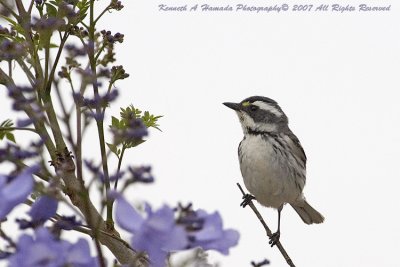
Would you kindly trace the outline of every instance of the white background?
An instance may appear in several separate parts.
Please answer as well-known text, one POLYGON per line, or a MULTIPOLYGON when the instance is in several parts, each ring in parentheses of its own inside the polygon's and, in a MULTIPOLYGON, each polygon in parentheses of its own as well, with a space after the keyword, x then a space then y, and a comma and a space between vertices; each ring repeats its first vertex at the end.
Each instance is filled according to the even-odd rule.
MULTIPOLYGON (((237 156, 237 147, 242 137, 241 128, 234 112, 221 105, 224 101, 237 102, 251 95, 261 95, 276 99, 288 116, 291 128, 301 141, 308 158, 308 173, 305 194, 309 202, 325 216, 326 222, 320 225, 305 225, 290 206, 284 207, 281 228, 281 241, 297 266, 317 267, 324 266, 399 266, 397 256, 400 246, 399 186, 400 116, 399 96, 400 44, 400 12, 396 1, 340 1, 343 5, 361 3, 392 5, 390 12, 374 13, 265 13, 197 13, 158 12, 158 4, 181 5, 203 4, 207 2, 160 0, 124 1, 125 8, 120 12, 106 15, 102 27, 125 34, 125 43, 117 45, 117 59, 131 75, 129 79, 117 83, 121 97, 112 111, 113 116, 118 114, 118 106, 126 106, 132 103, 137 107, 165 116, 159 121, 163 132, 152 130, 149 141, 133 151, 128 151, 124 162, 132 164, 152 164, 156 180, 155 185, 137 187, 127 198, 132 201, 148 200, 155 205, 193 202, 196 208, 203 208, 209 211, 219 210, 223 217, 225 227, 238 229, 241 234, 240 242, 227 258, 212 252, 213 261, 220 262, 222 266, 250 266, 250 261, 268 258, 274 266, 287 266, 276 248, 270 248, 261 225, 249 208, 240 209, 241 196, 235 182, 242 182, 237 156)), ((258 207, 272 230, 276 229, 277 213, 273 209, 258 207)), ((96 157, 97 138, 93 136, 87 139, 90 145, 86 152, 88 157, 96 157)), ((255 5, 283 4, 264 0, 246 2, 255 5)), ((234 5, 242 2, 208 1, 212 5, 234 5)), ((315 2, 309 4, 333 4, 329 1, 315 2)))

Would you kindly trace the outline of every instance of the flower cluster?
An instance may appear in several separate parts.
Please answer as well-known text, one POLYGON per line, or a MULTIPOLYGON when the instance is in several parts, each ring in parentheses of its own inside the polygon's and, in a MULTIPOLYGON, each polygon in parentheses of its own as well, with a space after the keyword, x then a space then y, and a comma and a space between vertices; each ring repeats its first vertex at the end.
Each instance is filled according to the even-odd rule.
POLYGON ((85 113, 88 117, 92 117, 98 121, 104 119, 104 113, 102 112, 97 112, 98 109, 104 108, 109 106, 110 102, 115 101, 119 94, 117 89, 113 89, 113 90, 107 92, 103 95, 97 94, 99 95, 96 95, 92 98, 88 98, 79 93, 73 93, 73 98, 75 102, 75 104, 81 107, 85 107, 85 113))
POLYGON ((109 6, 109 9, 113 9, 118 11, 122 9, 124 7, 121 2, 122 1, 116 0, 111 0, 111 2, 109 6))
POLYGON ((79 27, 75 25, 76 26, 71 27, 70 32, 73 35, 77 36, 81 38, 88 37, 88 33, 89 34, 87 30, 83 27, 79 27))
POLYGON ((88 242, 84 239, 80 239, 75 243, 57 239, 45 228, 42 227, 35 230, 35 236, 24 234, 19 238, 17 245, 17 251, 9 257, 9 267, 49 267, 68 266, 91 267, 98 267, 98 260, 90 255, 90 250, 88 242))
POLYGON ((148 130, 142 119, 132 117, 127 120, 126 121, 124 127, 119 128, 113 127, 111 129, 112 134, 113 132, 114 139, 114 143, 117 144, 124 143, 122 142, 129 143, 135 143, 139 141, 144 137, 148 135, 148 130))
POLYGON ((11 28, 11 30, 0 25, 0 34, 3 36, 14 36, 16 35, 16 31, 15 30, 11 28))
POLYGON ((60 29, 61 27, 65 26, 65 22, 63 19, 55 17, 50 17, 46 18, 42 18, 38 19, 33 23, 32 28, 36 31, 43 34, 47 34, 60 29))
POLYGON ((24 43, 20 43, 6 39, 5 39, 1 41, 0 46, 0 61, 4 60, 8 61, 20 58, 26 55, 26 47, 24 43))
POLYGON ((24 113, 25 117, 18 118, 15 123, 8 119, 0 123, 0 141, 8 142, 0 146, 0 163, 4 162, 14 167, 8 174, 0 174, 0 237, 2 245, 0 249, 0 260, 6 260, 9 267, 63 267, 67 266, 86 267, 106 267, 102 246, 106 246, 115 256, 112 260, 117 266, 146 258, 152 267, 164 267, 168 258, 172 261, 171 252, 187 251, 186 261, 192 266, 208 267, 205 250, 215 250, 225 255, 238 243, 239 232, 224 228, 219 212, 209 213, 203 210, 193 210, 191 206, 174 208, 166 205, 154 210, 147 205, 142 213, 130 205, 121 194, 133 184, 149 184, 155 181, 150 165, 133 165, 122 163, 127 150, 143 144, 147 139, 150 127, 160 130, 158 121, 162 116, 139 110, 132 105, 121 109, 119 118, 111 116, 110 135, 104 134, 104 118, 110 104, 116 100, 120 93, 114 88, 117 81, 130 77, 122 66, 114 63, 116 59, 114 48, 125 40, 124 34, 107 30, 97 31, 100 18, 124 7, 120 0, 109 0, 108 4, 97 6, 98 1, 78 0, 45 0, 19 1, 1 0, 0 13, 7 11, 9 17, 3 17, 9 26, 0 28, 0 83, 6 87, 14 111, 24 113), (100 155, 90 155, 91 162, 87 156, 97 150, 85 149, 85 133, 93 117, 97 122, 100 155), (88 237, 74 242, 62 240, 67 230, 74 230, 88 237), (19 142, 16 131, 23 131, 34 136, 36 142, 19 142), (114 227, 114 223, 130 233, 130 239, 127 243, 114 227), (9 234, 8 226, 13 223, 20 227, 18 235, 9 234), (88 243, 92 237, 98 257, 92 257, 88 243), (29 211, 23 214, 17 212, 22 203, 30 206, 29 211), (63 215, 59 208, 62 204, 66 204, 70 216, 63 215), (65 87, 72 91, 72 99, 66 99, 65 87), (108 159, 111 153, 116 155, 118 162, 108 159), (118 180, 123 181, 118 189, 118 180), (46 165, 55 166, 53 170, 46 165), (114 183, 112 191, 110 182, 114 183), (24 82, 30 85, 21 86, 24 82))
MULTIPOLYGON (((100 180, 101 182, 105 182, 104 173, 103 173, 100 165, 97 165, 95 164, 91 161, 85 159, 84 162, 85 165, 88 170, 92 173, 95 178, 100 180)), ((124 171, 119 171, 109 177, 109 181, 115 181, 123 177, 125 173, 124 171)))
POLYGON ((79 48, 76 46, 72 44, 69 44, 65 46, 65 48, 68 52, 70 57, 74 58, 80 56, 86 56, 87 54, 87 49, 85 47, 79 48))
POLYGON ((8 91, 8 95, 13 101, 12 107, 16 111, 27 111, 33 115, 27 120, 20 121, 20 127, 24 127, 28 125, 35 120, 39 120, 43 119, 44 115, 41 107, 37 104, 36 92, 33 87, 27 87, 11 85, 7 87, 8 91))
POLYGON ((113 66, 111 69, 111 83, 114 83, 115 81, 124 79, 129 77, 129 74, 125 72, 123 66, 113 66))
POLYGON ((116 208, 116 220, 120 227, 133 234, 131 241, 132 246, 139 251, 146 252, 149 256, 153 267, 161 267, 165 266, 166 258, 169 252, 191 248, 200 247, 205 250, 213 249, 227 255, 230 248, 237 244, 239 237, 239 233, 233 229, 224 230, 219 213, 208 214, 203 210, 187 212, 193 218, 175 218, 175 211, 166 205, 153 212, 149 206, 146 207, 146 216, 144 217, 137 212, 121 195, 116 194, 117 203, 116 208), (193 228, 193 223, 198 224, 193 228))
POLYGON ((49 219, 55 215, 58 207, 58 202, 55 198, 48 196, 40 196, 34 203, 28 213, 31 218, 30 221, 23 219, 17 219, 21 229, 31 228, 35 228, 41 225, 49 219))
POLYGON ((29 149, 24 149, 17 145, 11 143, 7 143, 7 144, 4 148, 0 148, 0 162, 4 162, 6 161, 11 162, 15 162, 13 163, 23 160, 33 158, 38 156, 39 154, 37 150, 42 146, 42 142, 40 140, 38 143, 32 142, 29 149))
POLYGON ((124 40, 124 34, 122 34, 118 32, 117 33, 113 35, 111 32, 111 31, 102 30, 101 33, 103 37, 103 39, 106 43, 113 44, 117 42, 122 43, 124 40))
POLYGON ((34 183, 32 175, 37 170, 37 166, 32 167, 24 170, 18 175, 13 177, 11 176, 0 175, 0 197, 1 201, 0 210, 0 221, 6 218, 9 212, 16 206, 21 203, 25 201, 29 194, 32 192, 34 183))
POLYGON ((210 214, 201 209, 194 211, 191 204, 186 207, 179 205, 177 209, 178 213, 177 223, 183 226, 187 232, 188 238, 190 241, 188 248, 200 247, 206 250, 216 250, 225 255, 229 253, 229 248, 235 246, 237 243, 239 236, 238 232, 231 229, 223 230, 222 219, 219 213, 217 212, 210 214))
POLYGON ((142 166, 140 167, 128 167, 129 172, 132 176, 133 177, 129 180, 132 182, 150 183, 154 182, 154 178, 152 174, 151 173, 151 166, 142 166))
POLYGON ((104 107, 108 106, 110 102, 114 101, 118 96, 118 90, 115 89, 108 92, 107 92, 103 95, 98 95, 93 98, 83 98, 83 106, 93 109, 100 107, 104 107))

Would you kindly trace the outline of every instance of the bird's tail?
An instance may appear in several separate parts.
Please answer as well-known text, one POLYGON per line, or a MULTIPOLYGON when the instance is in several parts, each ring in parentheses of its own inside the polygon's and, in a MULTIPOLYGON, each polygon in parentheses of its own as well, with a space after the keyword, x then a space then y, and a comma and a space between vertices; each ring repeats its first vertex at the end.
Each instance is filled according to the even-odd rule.
POLYGON ((314 223, 318 224, 323 222, 324 221, 324 217, 316 210, 312 207, 304 200, 305 201, 300 204, 296 203, 297 204, 291 204, 292 206, 304 222, 304 223, 308 224, 312 224, 314 223))

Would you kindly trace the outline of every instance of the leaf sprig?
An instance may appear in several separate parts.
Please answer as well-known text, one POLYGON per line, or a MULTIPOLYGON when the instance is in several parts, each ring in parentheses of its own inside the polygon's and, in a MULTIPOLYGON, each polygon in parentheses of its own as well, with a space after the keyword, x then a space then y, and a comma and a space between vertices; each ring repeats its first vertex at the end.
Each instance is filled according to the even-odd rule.
POLYGON ((7 119, 1 123, 0 126, 0 140, 2 140, 5 138, 8 140, 13 142, 16 143, 15 139, 14 134, 13 134, 11 129, 6 129, 13 127, 14 124, 13 123, 10 119, 7 119))
MULTIPOLYGON (((132 104, 125 108, 121 108, 120 113, 120 118, 112 116, 112 120, 109 126, 111 130, 121 130, 121 131, 125 130, 129 127, 131 119, 140 119, 147 128, 154 128, 160 131, 162 130, 159 127, 158 120, 163 116, 159 115, 154 115, 147 111, 141 111, 140 109, 136 108, 132 104)), ((131 140, 127 140, 123 142, 118 144, 114 143, 107 143, 110 150, 112 152, 119 158, 123 150, 130 148, 135 147, 147 141, 141 138, 139 139, 131 140)))

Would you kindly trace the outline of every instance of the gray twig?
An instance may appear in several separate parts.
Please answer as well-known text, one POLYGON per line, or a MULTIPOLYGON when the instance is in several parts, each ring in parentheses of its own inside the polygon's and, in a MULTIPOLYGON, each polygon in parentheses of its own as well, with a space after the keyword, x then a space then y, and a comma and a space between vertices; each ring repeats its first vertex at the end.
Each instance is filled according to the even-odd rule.
MULTIPOLYGON (((257 209, 252 201, 249 201, 249 204, 248 204, 255 214, 263 226, 266 231, 267 236, 270 237, 272 236, 272 233, 270 229, 257 209)), ((295 265, 289 256, 286 251, 283 247, 280 241, 279 240, 276 244, 276 246, 279 250, 285 259, 289 266, 294 267, 295 267, 295 265)), ((239 183, 236 183, 244 197, 246 194, 245 192, 239 183)))

